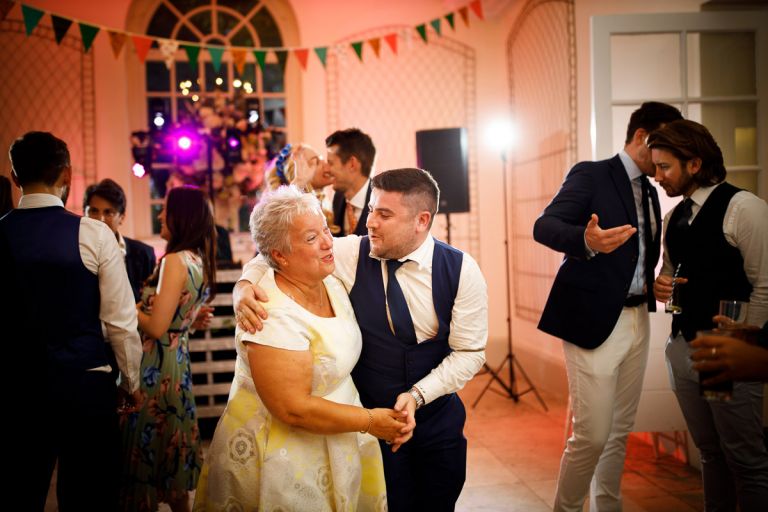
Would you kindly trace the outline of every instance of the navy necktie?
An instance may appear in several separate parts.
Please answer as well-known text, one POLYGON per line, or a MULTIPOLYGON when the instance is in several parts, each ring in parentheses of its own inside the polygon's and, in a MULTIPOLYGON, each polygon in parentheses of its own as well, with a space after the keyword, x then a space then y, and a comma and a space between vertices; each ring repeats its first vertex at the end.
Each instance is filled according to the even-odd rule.
POLYGON ((644 235, 645 257, 645 274, 647 290, 651 290, 654 280, 655 269, 652 265, 653 238, 649 201, 650 195, 650 183, 646 176, 640 177, 642 193, 642 209, 644 220, 644 235))
POLYGON ((390 260, 386 260, 387 266, 388 280, 386 293, 390 316, 395 335, 401 340, 410 344, 415 344, 417 341, 414 326, 407 303, 402 290, 396 276, 396 271, 406 261, 390 260))
POLYGON ((692 207, 693 201, 689 198, 685 198, 684 200, 675 211, 676 217, 674 223, 678 228, 682 230, 686 230, 690 227, 689 222, 692 215, 692 207))

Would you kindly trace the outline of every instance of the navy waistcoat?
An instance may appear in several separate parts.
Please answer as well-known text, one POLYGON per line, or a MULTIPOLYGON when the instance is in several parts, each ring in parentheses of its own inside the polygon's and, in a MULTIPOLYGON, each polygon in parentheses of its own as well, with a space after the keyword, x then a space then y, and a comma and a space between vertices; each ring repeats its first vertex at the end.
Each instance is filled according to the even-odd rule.
MULTIPOLYGON (((415 344, 406 343, 395 336, 389 326, 386 309, 386 298, 380 261, 369 256, 370 244, 368 237, 364 236, 361 240, 355 283, 349 295, 362 333, 363 344, 361 355, 352 375, 364 407, 393 407, 398 394, 406 391, 438 365, 451 351, 448 342, 453 307, 458 288, 463 256, 462 252, 436 239, 432 263, 432 296, 439 324, 437 333, 432 339, 415 344)), ((431 410, 436 410, 454 394, 439 398, 420 410, 419 416, 429 415, 431 410)))

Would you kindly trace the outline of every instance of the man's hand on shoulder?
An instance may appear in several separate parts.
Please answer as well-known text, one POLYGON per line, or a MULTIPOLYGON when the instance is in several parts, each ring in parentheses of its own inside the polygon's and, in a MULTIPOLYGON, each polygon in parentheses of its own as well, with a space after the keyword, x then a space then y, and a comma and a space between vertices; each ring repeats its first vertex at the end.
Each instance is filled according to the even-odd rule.
POLYGON ((602 229, 599 225, 599 219, 597 215, 593 213, 589 222, 586 227, 584 237, 588 247, 598 253, 610 253, 622 245, 637 232, 638 229, 628 224, 608 229, 602 229))
POLYGON ((260 287, 245 280, 242 280, 237 282, 233 290, 233 308, 238 327, 252 334, 263 329, 263 320, 266 320, 268 315, 261 303, 268 302, 268 298, 266 294, 260 287))

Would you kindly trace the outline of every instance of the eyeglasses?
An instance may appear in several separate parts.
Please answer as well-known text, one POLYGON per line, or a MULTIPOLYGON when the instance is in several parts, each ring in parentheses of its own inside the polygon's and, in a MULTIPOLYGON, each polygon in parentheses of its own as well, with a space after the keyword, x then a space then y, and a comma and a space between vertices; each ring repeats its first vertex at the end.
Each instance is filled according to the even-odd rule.
POLYGON ((117 210, 109 209, 100 210, 100 209, 88 206, 86 209, 86 214, 89 218, 98 219, 104 218, 107 219, 111 219, 120 214, 117 210))

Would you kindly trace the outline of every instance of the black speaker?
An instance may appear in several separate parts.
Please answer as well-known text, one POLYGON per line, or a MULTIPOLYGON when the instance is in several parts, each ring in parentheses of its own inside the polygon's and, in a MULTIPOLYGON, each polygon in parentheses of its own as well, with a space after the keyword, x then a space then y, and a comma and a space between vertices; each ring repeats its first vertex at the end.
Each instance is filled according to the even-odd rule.
POLYGON ((430 172, 437 182, 440 189, 440 196, 439 213, 461 213, 470 211, 469 196, 468 165, 468 149, 466 129, 462 128, 448 128, 444 129, 422 130, 416 132, 417 166, 430 172))

